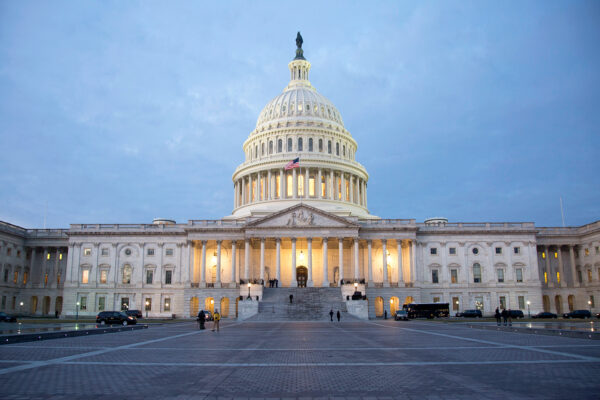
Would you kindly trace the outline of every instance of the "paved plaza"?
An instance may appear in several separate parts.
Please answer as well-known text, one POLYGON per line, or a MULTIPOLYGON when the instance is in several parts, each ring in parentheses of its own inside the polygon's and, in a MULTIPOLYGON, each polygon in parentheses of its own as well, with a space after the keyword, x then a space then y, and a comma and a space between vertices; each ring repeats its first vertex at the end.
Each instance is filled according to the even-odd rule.
POLYGON ((590 340, 470 329, 466 325, 416 321, 402 322, 386 321, 309 322, 223 322, 221 332, 199 331, 194 323, 186 322, 156 326, 143 330, 0 346, 0 399, 19 399, 128 398, 132 399, 241 398, 307 398, 311 397, 364 398, 537 398, 542 399, 557 398, 598 398, 600 391, 600 343, 590 340))

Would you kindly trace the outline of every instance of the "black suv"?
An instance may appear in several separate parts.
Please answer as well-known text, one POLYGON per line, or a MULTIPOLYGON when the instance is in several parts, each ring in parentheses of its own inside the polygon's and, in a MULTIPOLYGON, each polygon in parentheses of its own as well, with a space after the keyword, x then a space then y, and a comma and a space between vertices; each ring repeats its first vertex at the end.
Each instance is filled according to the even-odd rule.
POLYGON ((108 324, 116 324, 127 325, 136 324, 137 322, 136 318, 128 315, 123 312, 113 311, 103 311, 98 314, 96 318, 96 323, 103 325, 108 324))
POLYGON ((509 314, 510 312, 510 317, 515 319, 520 318, 524 318, 524 313, 520 310, 508 310, 509 314))
POLYGON ((591 318, 591 312, 587 310, 575 310, 568 313, 563 314, 563 318, 567 319, 572 318, 581 318, 579 319, 591 318))
POLYGON ((473 309, 475 310, 465 310, 461 315, 462 317, 469 318, 482 318, 482 314, 481 310, 473 309))
POLYGON ((124 312, 129 316, 131 316, 137 318, 142 318, 143 316, 141 311, 139 310, 128 310, 124 312))
POLYGON ((17 320, 15 316, 12 316, 7 314, 3 312, 0 312, 0 322, 17 322, 17 320))

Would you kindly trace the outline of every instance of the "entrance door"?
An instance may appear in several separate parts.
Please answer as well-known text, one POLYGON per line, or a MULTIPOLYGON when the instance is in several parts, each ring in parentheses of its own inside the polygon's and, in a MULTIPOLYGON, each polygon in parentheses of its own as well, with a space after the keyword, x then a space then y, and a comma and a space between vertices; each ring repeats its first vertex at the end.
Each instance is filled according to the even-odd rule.
POLYGON ((308 273, 308 271, 306 267, 300 266, 301 267, 297 267, 296 276, 298 287, 306 287, 307 283, 308 273))

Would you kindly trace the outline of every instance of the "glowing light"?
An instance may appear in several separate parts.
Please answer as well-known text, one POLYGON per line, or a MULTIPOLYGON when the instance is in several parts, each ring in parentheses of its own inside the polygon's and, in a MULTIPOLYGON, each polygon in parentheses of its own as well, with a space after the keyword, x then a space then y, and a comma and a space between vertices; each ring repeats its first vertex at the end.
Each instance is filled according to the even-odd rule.
POLYGON ((304 257, 303 251, 300 251, 299 258, 301 261, 305 258, 304 257))
POLYGON ((211 305, 214 305, 214 299, 210 299, 212 300, 210 301, 211 305))

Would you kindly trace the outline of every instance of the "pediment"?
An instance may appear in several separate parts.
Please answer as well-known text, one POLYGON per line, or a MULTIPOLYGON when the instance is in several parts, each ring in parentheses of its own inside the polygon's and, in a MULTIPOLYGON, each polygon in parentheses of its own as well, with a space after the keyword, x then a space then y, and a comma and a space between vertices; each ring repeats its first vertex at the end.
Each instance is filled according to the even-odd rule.
POLYGON ((336 228, 355 228, 359 226, 342 217, 326 212, 317 208, 302 204, 299 204, 283 210, 279 211, 261 219, 249 223, 246 227, 259 228, 294 228, 298 227, 303 228, 317 228, 321 227, 336 228))

